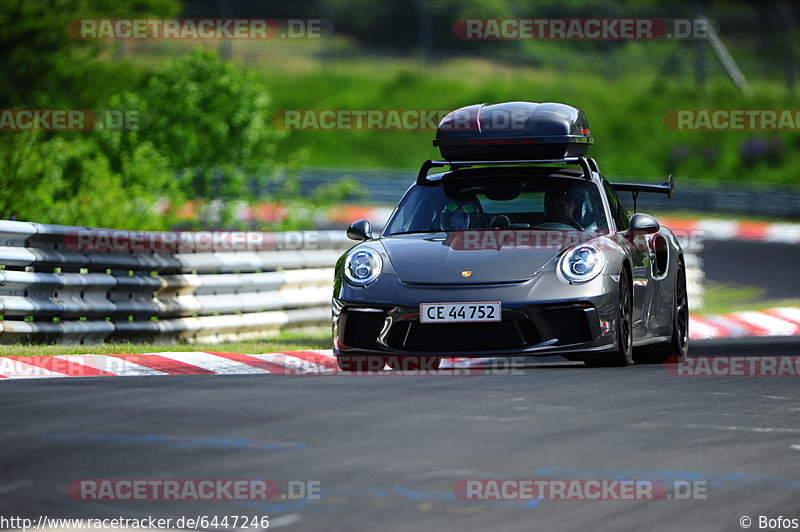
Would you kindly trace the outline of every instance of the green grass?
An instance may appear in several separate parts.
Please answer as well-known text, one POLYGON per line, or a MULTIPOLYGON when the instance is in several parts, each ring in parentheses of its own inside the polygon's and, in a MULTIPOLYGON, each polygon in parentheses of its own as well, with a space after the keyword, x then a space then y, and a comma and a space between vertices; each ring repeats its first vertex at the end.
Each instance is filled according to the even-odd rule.
MULTIPOLYGON (((582 108, 588 116, 595 144, 590 150, 607 176, 662 179, 671 172, 679 182, 689 180, 700 183, 733 182, 759 184, 796 184, 800 175, 800 160, 790 155, 800 144, 800 137, 788 133, 772 134, 760 132, 686 132, 669 130, 662 121, 669 109, 716 108, 792 108, 796 103, 785 96, 783 90, 768 84, 755 87, 753 98, 746 98, 727 82, 720 80, 703 92, 689 87, 671 87, 654 90, 646 75, 612 81, 604 78, 588 76, 560 76, 530 69, 481 71, 481 66, 467 63, 462 73, 447 71, 431 74, 409 69, 392 71, 378 67, 370 76, 353 73, 309 73, 290 76, 262 75, 274 98, 274 109, 451 109, 474 103, 515 100, 562 101, 582 108), (741 153, 743 142, 758 137, 770 139, 774 136, 780 139, 781 147, 771 156, 749 166, 744 163, 741 153)), ((285 139, 282 150, 305 153, 305 164, 353 168, 355 177, 359 167, 390 167, 415 169, 423 159, 439 157, 432 145, 434 131, 293 131, 285 139)))
POLYGON ((214 351, 253 354, 300 350, 331 349, 330 328, 319 328, 307 329, 300 332, 283 332, 278 336, 272 339, 260 341, 255 340, 219 343, 181 343, 172 345, 152 344, 114 343, 86 346, 58 345, 0 345, 0 356, 68 355, 75 354, 89 354, 142 353, 173 351, 214 351))
MULTIPOLYGON (((319 42, 274 43, 266 47, 252 43, 233 43, 233 61, 258 75, 271 94, 273 112, 296 109, 393 109, 450 110, 473 103, 517 100, 566 102, 585 110, 596 144, 589 150, 608 177, 661 179, 671 172, 679 183, 686 180, 709 183, 724 182, 759 184, 800 184, 800 158, 792 156, 800 146, 800 137, 793 131, 775 133, 740 131, 674 131, 665 125, 664 116, 673 109, 796 109, 796 98, 787 92, 782 82, 762 77, 751 77, 752 96, 743 95, 726 76, 715 73, 701 89, 689 78, 659 79, 660 62, 642 63, 641 58, 670 54, 675 43, 648 43, 626 48, 613 59, 622 64, 629 60, 643 67, 611 77, 588 65, 580 53, 573 53, 574 65, 557 69, 466 57, 422 64, 409 57, 376 57, 345 43, 356 55, 342 55, 323 63, 319 42), (769 152, 751 164, 746 164, 741 157, 743 143, 757 137, 772 145, 769 152)), ((301 165, 351 168, 356 178, 359 168, 400 168, 415 170, 424 159, 439 157, 431 143, 435 131, 333 131, 289 131, 278 152, 281 158, 294 154, 301 165)), ((137 48, 128 58, 142 65, 153 65, 168 55, 185 52, 187 43, 159 43, 137 48)), ((537 54, 557 53, 536 43, 537 54)))

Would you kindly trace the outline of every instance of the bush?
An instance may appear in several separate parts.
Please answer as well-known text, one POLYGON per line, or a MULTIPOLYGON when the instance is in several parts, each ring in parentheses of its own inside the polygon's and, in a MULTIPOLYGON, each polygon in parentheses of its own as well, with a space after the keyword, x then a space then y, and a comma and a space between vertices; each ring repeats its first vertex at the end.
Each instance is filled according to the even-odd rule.
POLYGON ((144 126, 140 130, 98 129, 87 132, 35 133, 10 133, 3 137, 0 147, 6 170, 4 189, 16 191, 0 199, 0 213, 22 219, 48 223, 117 226, 132 229, 164 229, 175 221, 175 217, 161 215, 155 208, 161 198, 173 208, 179 208, 186 199, 200 200, 198 204, 207 204, 213 199, 221 199, 232 205, 232 200, 255 199, 252 176, 265 180, 275 173, 274 150, 280 134, 267 122, 269 98, 263 87, 251 76, 218 59, 214 53, 198 50, 179 60, 172 61, 146 78, 142 88, 127 91, 113 97, 109 109, 140 112, 144 126))

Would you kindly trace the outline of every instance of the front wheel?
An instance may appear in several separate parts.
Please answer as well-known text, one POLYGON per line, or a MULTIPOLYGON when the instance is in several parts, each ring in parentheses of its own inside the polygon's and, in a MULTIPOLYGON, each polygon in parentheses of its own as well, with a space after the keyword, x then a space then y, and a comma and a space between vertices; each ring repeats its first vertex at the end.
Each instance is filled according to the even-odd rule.
POLYGON ((585 365, 592 367, 621 367, 633 364, 633 344, 632 321, 633 305, 632 290, 627 271, 623 269, 620 275, 616 323, 617 349, 613 352, 601 354, 585 360, 585 365))

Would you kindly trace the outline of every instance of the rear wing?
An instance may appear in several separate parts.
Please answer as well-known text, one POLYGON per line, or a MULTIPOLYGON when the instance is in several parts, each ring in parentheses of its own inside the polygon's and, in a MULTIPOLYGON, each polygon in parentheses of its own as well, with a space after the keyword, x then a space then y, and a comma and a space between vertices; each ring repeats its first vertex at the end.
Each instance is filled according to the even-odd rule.
POLYGON ((674 183, 671 175, 669 175, 668 180, 662 184, 658 185, 654 184, 611 183, 613 189, 619 192, 631 191, 637 196, 639 192, 652 193, 659 193, 666 194, 670 198, 672 197, 674 190, 674 183))
POLYGON ((634 204, 634 213, 636 210, 636 202, 640 192, 649 193, 655 193, 666 194, 668 198, 672 198, 674 190, 674 182, 671 174, 670 174, 667 181, 659 185, 655 184, 644 184, 622 183, 612 183, 611 186, 616 192, 632 192, 632 196, 634 204))

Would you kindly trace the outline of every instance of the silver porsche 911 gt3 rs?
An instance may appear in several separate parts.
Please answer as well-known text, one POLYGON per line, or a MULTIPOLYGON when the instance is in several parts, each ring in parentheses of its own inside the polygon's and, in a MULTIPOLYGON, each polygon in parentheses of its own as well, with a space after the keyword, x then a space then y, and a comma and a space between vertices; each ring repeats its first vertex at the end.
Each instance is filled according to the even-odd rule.
POLYGON ((625 366, 634 362, 658 362, 686 355, 688 340, 688 310, 683 252, 674 234, 647 214, 629 215, 618 196, 619 191, 672 193, 672 179, 662 185, 610 184, 590 157, 566 157, 549 160, 465 161, 427 161, 381 232, 375 237, 366 219, 350 225, 347 236, 362 241, 342 256, 336 265, 333 300, 333 348, 342 370, 380 369, 386 363, 395 368, 437 367, 442 356, 462 357, 559 355, 591 365, 625 366), (446 172, 428 175, 431 167, 450 167, 446 172))

